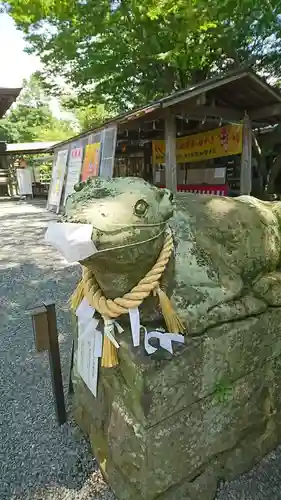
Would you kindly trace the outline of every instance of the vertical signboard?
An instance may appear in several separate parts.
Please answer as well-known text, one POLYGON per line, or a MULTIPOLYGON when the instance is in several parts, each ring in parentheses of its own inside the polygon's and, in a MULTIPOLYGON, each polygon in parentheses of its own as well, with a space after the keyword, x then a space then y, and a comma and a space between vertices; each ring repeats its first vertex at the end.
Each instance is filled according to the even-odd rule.
POLYGON ((21 168, 16 170, 19 194, 21 196, 27 195, 31 195, 33 194, 32 187, 32 174, 31 169, 27 168, 21 168))
POLYGON ((62 150, 58 152, 53 166, 52 179, 49 194, 48 204, 48 208, 51 206, 55 206, 57 210, 57 214, 59 211, 61 198, 64 181, 65 174, 68 155, 68 150, 62 150))
POLYGON ((65 205, 67 197, 73 192, 75 184, 79 183, 80 177, 82 164, 83 154, 83 147, 76 147, 71 150, 69 158, 65 188, 64 199, 64 205, 65 205))
POLYGON ((100 167, 100 171, 99 176, 105 178, 112 178, 113 174, 115 154, 116 143, 117 133, 117 125, 107 128, 103 130, 102 139, 102 149, 100 167))
POLYGON ((84 181, 88 179, 89 177, 93 176, 97 176, 99 175, 100 153, 101 146, 100 142, 97 142, 93 144, 87 144, 85 148, 85 154, 83 164, 82 172, 82 176, 81 180, 84 181))

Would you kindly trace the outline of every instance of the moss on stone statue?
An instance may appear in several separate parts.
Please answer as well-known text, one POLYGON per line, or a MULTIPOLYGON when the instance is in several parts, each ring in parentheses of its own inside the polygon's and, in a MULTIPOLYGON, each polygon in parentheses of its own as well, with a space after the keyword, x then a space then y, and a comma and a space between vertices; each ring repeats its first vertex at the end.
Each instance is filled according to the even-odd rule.
MULTIPOLYGON (((174 206, 169 192, 155 187, 138 178, 119 178, 108 180, 94 178, 80 186, 79 191, 69 197, 66 206, 65 220, 94 224, 92 238, 99 252, 82 263, 93 271, 104 294, 109 298, 120 296, 129 291, 151 268, 155 262, 163 244, 163 232, 167 221, 174 232, 176 252, 161 280, 161 285, 171 297, 178 312, 188 325, 189 334, 201 334, 211 326, 236 319, 261 314, 268 306, 281 304, 281 276, 276 270, 280 264, 281 241, 280 226, 281 203, 266 203, 249 197, 231 198, 185 195, 178 194, 176 200, 176 210, 173 217, 174 206)), ((162 319, 155 297, 149 297, 141 308, 143 322, 156 321, 162 319)))
MULTIPOLYGON (((131 289, 155 263, 163 244, 165 224, 169 223, 174 235, 175 251, 161 279, 161 286, 171 298, 177 312, 188 325, 185 345, 174 346, 174 355, 159 353, 155 356, 147 356, 142 345, 138 348, 133 348, 127 315, 118 319, 124 326, 124 333, 118 336, 120 365, 113 370, 100 369, 97 399, 92 395, 74 369, 76 419, 87 434, 102 469, 119 500, 179 500, 213 500, 218 480, 233 477, 245 471, 280 441, 281 435, 281 339, 281 279, 280 266, 281 244, 280 221, 281 203, 266 203, 247 197, 233 199, 208 196, 177 195, 175 213, 170 193, 150 185, 139 179, 118 179, 109 180, 92 179, 67 200, 66 220, 93 224, 93 240, 99 252, 82 263, 93 271, 105 295, 109 298, 120 296, 131 289)), ((141 322, 150 331, 164 324, 156 297, 149 297, 140 308, 141 322)))

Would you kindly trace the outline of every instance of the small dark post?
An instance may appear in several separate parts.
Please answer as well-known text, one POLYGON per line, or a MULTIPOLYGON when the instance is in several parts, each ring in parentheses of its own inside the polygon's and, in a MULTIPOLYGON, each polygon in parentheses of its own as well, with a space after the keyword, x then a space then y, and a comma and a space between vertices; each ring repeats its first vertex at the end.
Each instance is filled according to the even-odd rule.
POLYGON ((51 374, 53 391, 55 401, 57 417, 60 426, 67 421, 66 413, 62 379, 60 357, 58 338, 55 304, 49 302, 44 304, 47 311, 48 328, 49 344, 49 357, 51 374))
POLYGON ((45 306, 41 306, 32 310, 32 319, 34 336, 36 351, 39 353, 44 352, 49 350, 49 343, 48 326, 47 311, 45 306))
POLYGON ((32 316, 33 328, 35 340, 35 344, 37 352, 49 351, 49 360, 52 382, 52 386, 56 409, 57 420, 60 426, 67 421, 63 388, 58 337, 56 318, 55 304, 48 302, 32 311, 32 316))

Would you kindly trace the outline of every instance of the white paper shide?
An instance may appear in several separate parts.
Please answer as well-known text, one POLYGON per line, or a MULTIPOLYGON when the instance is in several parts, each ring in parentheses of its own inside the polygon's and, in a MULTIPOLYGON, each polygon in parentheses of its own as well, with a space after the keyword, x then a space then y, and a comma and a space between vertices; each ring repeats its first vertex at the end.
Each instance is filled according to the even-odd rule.
MULTIPOLYGON (((94 316, 96 311, 91 307, 86 298, 84 298, 77 309, 76 314, 78 321, 78 338, 77 361, 77 369, 79 374, 95 397, 97 396, 99 360, 102 356, 103 338, 101 331, 98 328, 98 321, 94 316)), ((149 343, 150 339, 155 338, 159 340, 160 347, 173 354, 173 342, 184 344, 184 336, 179 334, 170 333, 158 330, 154 331, 148 333, 146 328, 140 325, 140 321, 139 308, 129 310, 133 343, 135 347, 140 346, 140 331, 144 330, 144 344, 146 352, 150 355, 155 353, 158 350, 149 343)), ((123 332, 123 328, 114 320, 104 320, 104 333, 118 349, 119 345, 114 336, 114 329, 116 328, 119 334, 123 332)))
POLYGON ((144 344, 145 342, 145 349, 148 354, 154 354, 157 350, 157 348, 153 347, 149 342, 150 339, 155 338, 159 340, 160 347, 166 350, 171 354, 173 354, 173 342, 184 344, 184 336, 180 334, 171 333, 158 330, 154 331, 148 333, 145 327, 141 327, 144 329, 145 335, 144 344))
POLYGON ((140 344, 140 316, 138 306, 137 308, 129 309, 129 314, 131 327, 131 331, 133 344, 134 347, 138 347, 140 344))
POLYGON ((85 298, 84 298, 80 305, 77 309, 76 313, 78 320, 78 338, 77 361, 77 369, 79 374, 94 396, 96 397, 97 393, 98 375, 99 359, 102 354, 102 334, 98 329, 98 320, 94 318, 95 311, 89 304, 85 298))
POLYGON ((138 307, 133 309, 129 309, 129 314, 131 327, 131 331, 133 346, 136 347, 140 346, 140 333, 142 329, 145 333, 144 338, 144 346, 146 351, 149 355, 154 354, 158 349, 149 344, 149 339, 155 338, 159 340, 160 347, 164 349, 173 354, 173 342, 184 343, 184 336, 180 334, 171 333, 159 330, 148 332, 146 328, 140 324, 140 316, 138 307))

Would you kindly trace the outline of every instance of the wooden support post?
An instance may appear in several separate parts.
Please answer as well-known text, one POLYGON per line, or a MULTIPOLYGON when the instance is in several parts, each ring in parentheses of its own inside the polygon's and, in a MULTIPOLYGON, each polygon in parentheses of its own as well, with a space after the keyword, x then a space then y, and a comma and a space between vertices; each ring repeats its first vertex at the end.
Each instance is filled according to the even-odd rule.
POLYGON ((67 419, 65 405, 61 368, 56 317, 55 304, 51 303, 44 303, 44 305, 32 311, 33 327, 37 352, 48 351, 53 393, 55 402, 56 414, 59 425, 61 425, 65 423, 67 419))
POLYGON ((240 195, 250 195, 252 188, 252 125, 249 117, 246 113, 243 122, 243 148, 241 158, 240 186, 240 195))
POLYGON ((165 119, 165 168, 166 186, 174 195, 177 191, 177 175, 176 152, 176 119, 174 115, 169 113, 165 119))
POLYGON ((57 418, 59 425, 61 425, 65 423, 67 419, 66 414, 63 387, 61 369, 60 357, 56 317, 55 304, 51 303, 44 303, 47 311, 48 324, 49 346, 49 358, 52 382, 53 391, 55 402, 57 418))

